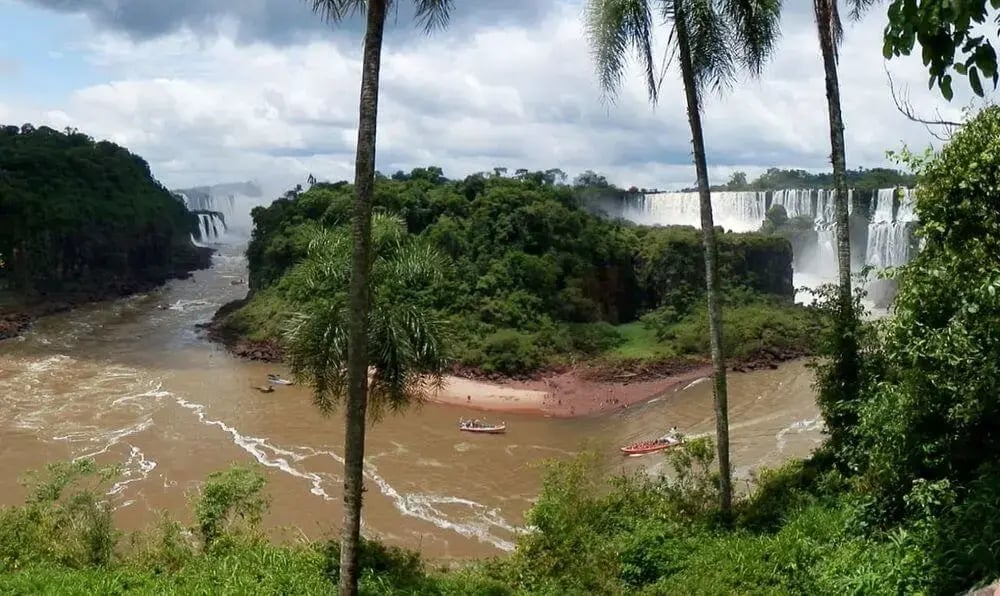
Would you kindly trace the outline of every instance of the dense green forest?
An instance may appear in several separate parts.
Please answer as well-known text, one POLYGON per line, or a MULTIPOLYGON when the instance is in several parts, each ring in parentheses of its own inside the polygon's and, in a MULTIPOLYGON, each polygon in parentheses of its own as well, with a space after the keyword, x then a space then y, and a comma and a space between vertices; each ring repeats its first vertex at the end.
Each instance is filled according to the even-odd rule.
POLYGON ((0 126, 0 262, 0 289, 6 287, 20 297, 50 296, 61 299, 78 295, 97 297, 128 292, 206 264, 207 256, 191 244, 190 235, 197 232, 197 219, 153 177, 145 160, 108 141, 98 141, 72 129, 62 132, 40 126, 0 126))
MULTIPOLYGON (((440 253, 446 266, 433 282, 411 289, 405 300, 438 313, 450 322, 453 354, 461 364, 489 373, 516 374, 622 348, 629 336, 646 342, 656 334, 662 341, 679 335, 673 355, 702 355, 704 346, 690 338, 704 323, 700 305, 705 285, 700 234, 689 227, 646 228, 600 218, 581 207, 588 197, 603 190, 587 183, 559 184, 554 171, 521 173, 515 176, 474 175, 458 181, 448 180, 438 168, 431 167, 379 178, 376 187, 376 209, 398 216, 405 224, 405 239, 440 253)), ((293 192, 253 212, 255 228, 247 250, 252 294, 247 304, 223 317, 229 334, 261 341, 280 336, 283 321, 301 307, 301 283, 287 273, 303 259, 318 230, 339 228, 348 224, 354 189, 346 182, 317 184, 303 192, 293 192)), ((745 340, 731 342, 732 354, 743 355, 767 344, 761 339, 783 335, 767 331, 789 321, 788 344, 807 344, 810 333, 792 302, 791 245, 781 237, 750 233, 719 236, 726 289, 743 307, 773 312, 775 321, 770 327, 756 310, 745 340)))
MULTIPOLYGON (((763 191, 793 189, 828 189, 833 187, 833 172, 813 173, 799 169, 769 168, 756 178, 748 181, 746 173, 738 171, 733 173, 726 184, 713 186, 713 190, 730 191, 763 191)), ((898 170, 886 168, 859 168, 854 170, 848 169, 846 175, 848 188, 869 191, 885 188, 898 187, 913 187, 916 176, 898 170)))

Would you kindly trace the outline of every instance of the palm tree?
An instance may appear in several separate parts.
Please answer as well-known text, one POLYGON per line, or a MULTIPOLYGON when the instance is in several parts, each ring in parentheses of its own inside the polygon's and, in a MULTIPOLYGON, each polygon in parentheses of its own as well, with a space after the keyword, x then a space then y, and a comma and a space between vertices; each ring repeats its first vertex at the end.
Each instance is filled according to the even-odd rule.
POLYGON ((442 345, 446 332, 444 322, 406 300, 409 292, 434 281, 442 274, 442 256, 426 245, 405 241, 405 225, 400 218, 377 213, 373 219, 373 256, 370 271, 371 286, 365 297, 365 367, 372 367, 370 382, 366 376, 364 399, 359 407, 351 390, 356 388, 351 367, 351 334, 357 327, 354 309, 354 256, 349 249, 357 238, 357 224, 353 228, 354 238, 347 227, 320 231, 310 240, 306 259, 289 273, 288 297, 302 309, 290 318, 284 333, 287 359, 296 379, 313 385, 315 404, 326 414, 346 395, 347 399, 347 424, 344 527, 342 536, 340 589, 342 594, 356 592, 358 575, 357 566, 361 503, 365 417, 376 418, 387 409, 397 410, 410 403, 422 400, 428 391, 440 387, 446 362, 442 345))
POLYGON ((711 353, 714 370, 714 393, 720 478, 720 508, 725 518, 731 514, 732 500, 726 374, 723 345, 717 247, 701 118, 701 95, 706 90, 722 90, 732 82, 741 68, 758 75, 777 38, 780 0, 589 0, 586 12, 587 35, 592 49, 600 82, 606 98, 613 99, 623 79, 628 54, 633 51, 639 55, 650 100, 655 105, 659 94, 659 82, 653 56, 654 8, 672 29, 667 41, 668 49, 678 60, 684 90, 694 152, 694 162, 699 192, 706 275, 711 353))
MULTIPOLYGON (((340 593, 349 596, 357 593, 357 569, 362 493, 365 428, 368 394, 368 371, 369 273, 371 265, 371 220, 374 183, 377 114, 382 43, 387 12, 396 3, 392 0, 308 0, 315 12, 328 21, 337 22, 357 12, 366 12, 366 30, 364 38, 355 170, 355 205, 353 217, 353 244, 351 273, 349 285, 349 318, 347 366, 348 377, 346 415, 344 499, 345 509, 342 536, 340 593)), ((416 20, 428 31, 447 24, 453 4, 451 0, 413 0, 416 20)))
MULTIPOLYGON (((838 314, 834 330, 837 353, 834 364, 834 376, 840 389, 836 402, 828 404, 825 412, 834 447, 843 443, 842 430, 851 426, 854 398, 859 390, 860 365, 857 339, 855 331, 851 279, 851 261, 848 194, 846 179, 846 162, 843 120, 841 106, 837 65, 839 46, 843 36, 838 0, 813 0, 814 11, 824 68, 826 93, 828 106, 834 188, 836 241, 839 278, 838 283, 838 314)), ((856 19, 878 0, 848 0, 852 18, 856 19)))

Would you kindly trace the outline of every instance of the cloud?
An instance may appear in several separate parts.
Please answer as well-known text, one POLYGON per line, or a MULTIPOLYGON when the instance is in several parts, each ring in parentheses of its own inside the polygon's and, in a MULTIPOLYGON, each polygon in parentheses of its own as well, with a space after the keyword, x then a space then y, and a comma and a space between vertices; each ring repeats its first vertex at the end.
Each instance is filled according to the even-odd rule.
MULTIPOLYGON (((145 40, 187 30, 199 35, 214 35, 220 32, 231 33, 244 42, 264 41, 279 45, 292 45, 331 34, 331 25, 323 22, 311 10, 312 2, 304 0, 177 0, 153 2, 146 0, 25 0, 30 4, 63 13, 84 14, 100 27, 123 33, 136 40, 145 40)), ((527 23, 539 20, 554 6, 553 2, 537 0, 459 0, 452 11, 452 25, 460 29, 484 25, 527 23)), ((413 1, 402 1, 390 12, 387 27, 393 34, 405 32, 419 33, 413 25, 413 1)), ((358 38, 364 27, 363 18, 355 14, 337 28, 358 38)))
MULTIPOLYGON (((106 82, 82 87, 43 110, 33 106, 0 106, 0 115, 18 122, 32 120, 58 128, 73 125, 95 136, 111 138, 144 156, 164 183, 176 187, 250 178, 290 185, 311 173, 322 179, 352 178, 360 65, 360 49, 331 36, 310 37, 280 45, 264 34, 255 42, 224 27, 209 35, 194 26, 232 3, 207 0, 199 13, 194 3, 177 2, 188 9, 139 35, 138 26, 122 16, 112 28, 87 41, 86 60, 106 76, 106 82)), ((693 184, 690 137, 679 80, 667 76, 658 107, 650 108, 639 76, 629 76, 615 105, 602 104, 582 30, 579 5, 549 5, 505 22, 468 24, 417 42, 390 35, 383 56, 377 165, 384 172, 429 165, 440 165, 452 178, 499 166, 535 169, 559 167, 571 174, 593 168, 623 186, 670 188, 693 184)), ((760 81, 741 83, 725 96, 705 98, 704 117, 712 179, 720 182, 738 168, 752 175, 770 166, 828 169, 829 142, 824 85, 814 25, 808 10, 789 12, 780 49, 760 81)), ((888 94, 880 51, 882 21, 874 17, 848 29, 840 63, 849 167, 885 165, 884 152, 905 142, 923 148, 930 140, 925 130, 896 113, 888 94)), ((918 59, 891 63, 897 83, 913 85, 916 107, 926 113, 940 103, 926 91, 924 71, 918 59)), ((93 20, 114 12, 101 6, 131 7, 129 0, 90 4, 93 20)), ((268 1, 248 0, 242 19, 266 9, 268 1)), ((944 114, 957 118, 960 98, 944 114)), ((487 2, 456 5, 486 9, 487 2)))

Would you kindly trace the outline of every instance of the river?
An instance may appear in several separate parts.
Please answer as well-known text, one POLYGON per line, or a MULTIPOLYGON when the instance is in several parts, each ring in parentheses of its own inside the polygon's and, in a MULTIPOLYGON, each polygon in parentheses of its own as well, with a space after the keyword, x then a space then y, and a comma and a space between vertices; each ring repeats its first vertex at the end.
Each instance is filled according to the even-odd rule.
MULTIPOLYGON (((246 276, 246 263, 237 246, 221 246, 211 268, 144 295, 86 307, 41 319, 26 336, 0 344, 0 505, 20 504, 25 494, 17 479, 27 471, 57 460, 93 457, 100 463, 121 465, 122 475, 108 492, 118 522, 125 530, 150 526, 161 510, 190 523, 190 499, 206 475, 235 463, 258 462, 265 466, 272 503, 265 522, 273 535, 291 538, 304 534, 313 539, 336 535, 341 516, 342 420, 338 414, 324 418, 312 405, 307 388, 283 387, 268 395, 253 390, 275 366, 237 360, 201 337, 194 324, 208 321, 219 305, 244 296, 247 287, 230 283, 246 276)), ((714 427, 710 382, 700 381, 623 411, 598 417, 567 419, 507 414, 507 435, 472 436, 456 431, 457 418, 483 415, 457 406, 429 404, 381 420, 368 433, 364 530, 393 544, 419 549, 430 558, 463 558, 495 555, 511 549, 541 483, 541 461, 591 448, 607 454, 605 465, 609 474, 643 467, 655 472, 663 466, 663 457, 621 458, 615 451, 626 441, 655 436, 674 424, 687 434, 709 434, 714 427)), ((752 469, 809 453, 821 438, 811 385, 812 375, 802 362, 792 362, 773 370, 730 375, 730 412, 733 458, 737 475, 746 478, 752 469)))

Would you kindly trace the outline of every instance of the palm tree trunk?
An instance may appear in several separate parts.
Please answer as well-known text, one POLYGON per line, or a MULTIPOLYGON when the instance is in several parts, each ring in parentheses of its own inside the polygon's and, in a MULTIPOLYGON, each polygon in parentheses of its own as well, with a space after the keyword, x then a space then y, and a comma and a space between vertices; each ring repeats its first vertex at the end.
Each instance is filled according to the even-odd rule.
POLYGON ((718 269, 718 250, 714 225, 698 93, 698 87, 693 68, 690 45, 682 3, 678 1, 675 19, 675 32, 677 37, 680 63, 694 150, 694 158, 699 196, 705 262, 711 356, 714 370, 714 381, 713 388, 717 433, 717 445, 720 475, 720 508, 724 519, 730 518, 732 507, 731 469, 729 459, 729 437, 726 368, 723 353, 722 323, 720 299, 720 283, 718 269))
POLYGON ((355 174, 355 202, 353 218, 353 238, 352 269, 349 287, 348 386, 346 410, 344 500, 344 515, 341 544, 340 577, 340 595, 355 596, 358 592, 358 564, 362 499, 368 380, 368 350, 367 343, 369 306, 369 279, 371 264, 371 227, 375 164, 377 111, 381 52, 386 12, 386 0, 370 0, 367 4, 367 25, 364 43, 355 174))
POLYGON ((826 92, 828 105, 835 201, 835 207, 837 254, 839 270, 839 292, 840 306, 845 312, 849 312, 852 306, 850 241, 849 226, 848 193, 846 186, 846 165, 843 118, 841 108, 838 77, 835 33, 832 21, 834 18, 830 2, 835 0, 814 0, 814 6, 824 67, 826 92))
POLYGON ((839 275, 838 286, 838 314, 834 331, 836 335, 835 377, 840 390, 839 404, 831 404, 833 417, 827 421, 835 448, 844 442, 843 432, 853 424, 853 403, 857 397, 860 365, 855 330, 851 281, 851 262, 848 195, 846 184, 846 164, 843 120, 841 108, 837 64, 837 43, 835 7, 831 3, 837 0, 814 0, 814 10, 824 67, 826 92, 828 105, 835 201, 836 239, 839 275))

